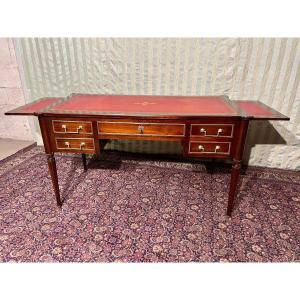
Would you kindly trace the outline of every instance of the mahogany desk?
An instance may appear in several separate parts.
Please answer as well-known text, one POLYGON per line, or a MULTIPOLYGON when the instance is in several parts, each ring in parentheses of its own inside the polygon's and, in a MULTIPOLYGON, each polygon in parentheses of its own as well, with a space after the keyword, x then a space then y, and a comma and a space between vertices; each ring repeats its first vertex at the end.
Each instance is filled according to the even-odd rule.
POLYGON ((94 154, 99 155, 101 150, 99 140, 116 139, 131 139, 181 141, 183 145, 183 155, 187 157, 214 158, 232 158, 232 168, 227 211, 227 215, 231 215, 234 202, 249 121, 254 119, 265 120, 290 120, 285 116, 258 101, 231 101, 225 96, 194 96, 190 97, 176 96, 152 96, 96 95, 71 94, 68 98, 45 98, 10 111, 5 115, 34 115, 38 117, 57 203, 60 207, 62 203, 60 196, 54 152, 81 153, 85 170, 87 169, 86 160, 86 154, 94 154))

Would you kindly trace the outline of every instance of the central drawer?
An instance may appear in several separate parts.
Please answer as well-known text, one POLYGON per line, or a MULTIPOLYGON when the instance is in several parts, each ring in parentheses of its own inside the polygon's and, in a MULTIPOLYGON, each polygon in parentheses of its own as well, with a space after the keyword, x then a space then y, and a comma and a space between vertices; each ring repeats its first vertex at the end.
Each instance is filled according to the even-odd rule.
POLYGON ((98 129, 98 133, 102 135, 125 135, 148 136, 160 136, 179 137, 183 137, 185 134, 185 124, 167 123, 155 123, 133 122, 128 122, 98 121, 97 123, 98 129))

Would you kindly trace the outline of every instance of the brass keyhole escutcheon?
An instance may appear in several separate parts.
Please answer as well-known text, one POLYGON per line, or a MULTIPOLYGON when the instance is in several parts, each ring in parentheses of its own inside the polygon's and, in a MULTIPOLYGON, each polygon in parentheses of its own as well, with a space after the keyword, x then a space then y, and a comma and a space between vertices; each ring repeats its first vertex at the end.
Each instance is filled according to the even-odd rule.
POLYGON ((144 126, 143 125, 139 125, 138 127, 138 131, 142 134, 144 133, 144 126))

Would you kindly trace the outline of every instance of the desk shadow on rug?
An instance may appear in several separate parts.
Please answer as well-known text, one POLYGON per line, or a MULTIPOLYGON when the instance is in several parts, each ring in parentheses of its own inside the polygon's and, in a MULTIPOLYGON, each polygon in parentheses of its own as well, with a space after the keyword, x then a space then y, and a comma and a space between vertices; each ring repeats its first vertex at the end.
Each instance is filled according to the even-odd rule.
MULTIPOLYGON (((86 175, 87 177, 87 172, 84 171, 82 166, 81 157, 72 157, 71 160, 71 164, 70 168, 64 176, 63 181, 61 187, 62 187, 61 192, 61 199, 63 203, 65 203, 70 195, 72 194, 80 183, 84 182, 86 175), (77 171, 80 170, 80 173, 77 171)), ((59 161, 58 159, 58 163, 59 165, 59 161)))

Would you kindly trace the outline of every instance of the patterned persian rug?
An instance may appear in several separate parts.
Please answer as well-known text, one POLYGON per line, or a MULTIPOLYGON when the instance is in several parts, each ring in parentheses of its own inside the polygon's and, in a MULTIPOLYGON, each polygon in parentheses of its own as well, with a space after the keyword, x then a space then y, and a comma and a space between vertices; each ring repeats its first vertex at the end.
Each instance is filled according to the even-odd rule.
POLYGON ((226 167, 217 167, 213 174, 208 174, 203 164, 197 162, 161 161, 150 156, 133 155, 110 152, 104 154, 100 161, 90 160, 88 171, 84 173, 80 155, 56 155, 61 194, 65 202, 62 209, 57 208, 45 157, 42 149, 36 147, 0 162, 0 261, 5 262, 200 262, 284 262, 299 261, 300 257, 300 172, 250 167, 241 178, 241 185, 235 210, 231 219, 225 216, 230 170, 226 167))

